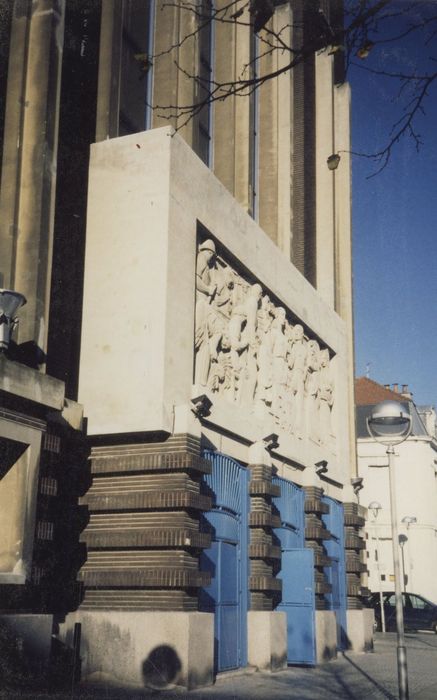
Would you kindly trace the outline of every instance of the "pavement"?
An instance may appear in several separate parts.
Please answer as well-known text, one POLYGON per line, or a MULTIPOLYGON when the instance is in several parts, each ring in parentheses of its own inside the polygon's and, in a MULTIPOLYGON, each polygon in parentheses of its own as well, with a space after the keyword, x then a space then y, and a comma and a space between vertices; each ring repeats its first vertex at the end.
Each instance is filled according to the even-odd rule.
MULTIPOLYGON (((90 700, 94 698, 109 700, 149 699, 158 700, 253 700, 288 700, 294 698, 301 700, 378 700, 383 699, 394 700, 398 699, 398 688, 396 658, 396 635, 392 633, 382 634, 375 634, 375 649, 373 653, 361 654, 349 652, 339 654, 337 660, 313 668, 293 667, 273 674, 260 672, 250 669, 218 675, 214 686, 189 692, 179 689, 159 691, 120 688, 109 683, 93 686, 89 684, 77 686, 69 692, 45 694, 32 693, 6 694, 0 692, 0 698, 26 698, 34 700, 90 700)), ((429 633, 407 633, 406 638, 410 700, 437 700, 437 635, 429 633)))

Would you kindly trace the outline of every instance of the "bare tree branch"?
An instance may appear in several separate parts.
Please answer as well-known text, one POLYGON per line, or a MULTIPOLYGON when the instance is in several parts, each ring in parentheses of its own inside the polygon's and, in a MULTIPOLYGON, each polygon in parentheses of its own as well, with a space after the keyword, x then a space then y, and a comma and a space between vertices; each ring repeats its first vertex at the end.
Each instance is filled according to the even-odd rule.
POLYGON ((302 22, 290 23, 274 28, 271 22, 258 32, 258 52, 249 61, 243 64, 236 79, 218 80, 216 76, 205 78, 191 73, 181 65, 177 55, 179 50, 187 41, 196 39, 211 24, 230 24, 245 27, 254 26, 254 0, 232 0, 219 7, 193 0, 168 0, 163 6, 194 16, 196 26, 172 45, 152 57, 152 61, 157 61, 164 55, 175 53, 174 64, 180 73, 198 85, 198 97, 184 104, 153 105, 157 115, 176 120, 176 129, 180 129, 209 105, 234 97, 247 97, 264 84, 292 70, 318 52, 343 50, 347 72, 352 69, 365 70, 379 78, 394 81, 393 101, 399 104, 400 116, 393 124, 385 145, 373 153, 353 153, 371 160, 378 165, 375 175, 388 164, 394 147, 405 137, 411 138, 417 150, 422 142, 416 126, 418 117, 424 113, 424 106, 430 90, 437 83, 437 72, 431 64, 436 60, 432 54, 432 45, 437 36, 437 17, 435 0, 417 0, 401 3, 397 0, 345 0, 344 26, 331 26, 323 13, 313 10, 311 22, 312 32, 298 45, 296 37, 302 35, 302 22), (381 64, 385 46, 402 46, 403 40, 411 41, 414 36, 419 45, 428 47, 429 55, 423 58, 423 53, 408 70, 404 70, 401 59, 393 60, 384 68, 381 64), (260 73, 258 69, 264 58, 273 56, 277 52, 286 59, 280 67, 260 73), (362 59, 369 57, 368 64, 355 60, 356 55, 362 59), (291 42, 287 38, 291 34, 293 38, 291 42))

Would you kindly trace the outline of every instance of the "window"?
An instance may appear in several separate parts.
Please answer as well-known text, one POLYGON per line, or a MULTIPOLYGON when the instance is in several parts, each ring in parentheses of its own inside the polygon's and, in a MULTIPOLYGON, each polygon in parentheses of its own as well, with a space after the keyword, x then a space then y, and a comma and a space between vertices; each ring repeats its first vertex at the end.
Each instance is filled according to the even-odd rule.
POLYGON ((118 132, 120 136, 143 131, 151 126, 152 78, 152 66, 150 57, 153 49, 154 0, 124 0, 122 8, 122 26, 120 68, 119 99, 119 115, 118 132))
MULTIPOLYGON (((396 601, 395 594, 391 594, 385 599, 384 604, 385 606, 389 606, 393 608, 397 607, 396 606, 396 601)), ((405 594, 402 594, 402 597, 403 607, 410 607, 410 601, 407 599, 405 594)))
POLYGON ((213 58, 213 43, 211 14, 212 6, 210 0, 202 0, 201 7, 199 11, 198 52, 198 69, 196 78, 195 99, 195 104, 201 104, 203 100, 207 100, 205 104, 194 117, 193 149, 206 165, 211 165, 211 143, 212 121, 212 107, 208 100, 211 86, 213 58))
POLYGON ((412 606, 415 609, 426 610, 430 608, 431 607, 429 603, 424 599, 418 596, 409 594, 409 598, 412 606))
MULTIPOLYGON (((259 90, 255 89, 250 93, 249 136, 249 213, 256 221, 258 218, 258 182, 259 160, 259 90)), ((259 38, 251 31, 250 56, 250 76, 252 80, 258 76, 258 68, 259 38)))

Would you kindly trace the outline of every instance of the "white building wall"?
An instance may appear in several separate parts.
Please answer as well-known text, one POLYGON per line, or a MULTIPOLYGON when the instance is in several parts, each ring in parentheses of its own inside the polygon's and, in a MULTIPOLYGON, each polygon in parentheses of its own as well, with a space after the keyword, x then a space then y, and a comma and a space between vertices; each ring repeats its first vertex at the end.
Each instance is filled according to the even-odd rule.
MULTIPOLYGON (((333 417, 334 445, 324 445, 285 433, 280 436, 279 463, 284 466, 284 476, 305 484, 318 483, 313 465, 320 460, 328 460, 327 493, 341 500, 351 500, 350 473, 349 399, 347 382, 348 362, 348 335, 346 323, 329 306, 177 134, 165 128, 97 143, 92 148, 90 170, 83 320, 79 395, 87 409, 90 435, 145 431, 185 432, 190 426, 175 422, 184 406, 188 409, 197 388, 193 386, 196 243, 197 221, 201 223, 229 253, 237 261, 296 318, 334 354, 335 394, 333 417), (301 469, 296 471, 290 464, 299 464, 301 469)), ((228 454, 247 463, 247 446, 275 430, 275 426, 248 416, 237 407, 213 397, 213 407, 208 421, 221 435, 232 433, 238 439, 229 441, 228 454)))
MULTIPOLYGON (((422 595, 437 603, 437 479, 436 474, 437 442, 429 437, 410 437, 407 441, 395 448, 396 489, 399 533, 407 537, 404 547, 405 574, 408 578, 405 590, 422 595), (401 520, 406 516, 416 517, 418 521, 407 528, 401 520)), ((366 526, 369 578, 369 588, 373 591, 379 591, 376 560, 377 534, 379 538, 380 564, 380 574, 386 578, 382 582, 382 590, 394 590, 394 579, 392 549, 389 486, 388 459, 385 453, 385 447, 369 439, 358 439, 358 463, 359 475, 363 477, 363 488, 360 494, 360 503, 367 508, 371 501, 378 501, 382 507, 376 521, 376 531, 373 515, 369 510, 366 526)))

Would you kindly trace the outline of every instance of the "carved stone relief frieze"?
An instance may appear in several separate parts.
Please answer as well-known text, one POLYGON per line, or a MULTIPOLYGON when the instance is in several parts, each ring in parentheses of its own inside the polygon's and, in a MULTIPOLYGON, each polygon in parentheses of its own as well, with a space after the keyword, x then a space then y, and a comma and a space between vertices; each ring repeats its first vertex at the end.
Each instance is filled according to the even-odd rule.
POLYGON ((275 304, 259 283, 250 283, 217 253, 214 241, 209 238, 198 245, 196 268, 195 376, 194 381, 198 388, 206 389, 260 419, 272 419, 281 430, 301 439, 307 436, 317 443, 328 444, 333 440, 332 412, 334 404, 335 388, 329 349, 320 347, 317 340, 306 337, 303 326, 298 323, 291 323, 284 308, 275 304))

